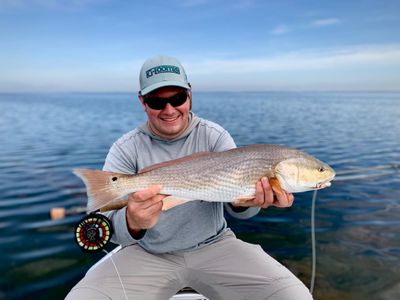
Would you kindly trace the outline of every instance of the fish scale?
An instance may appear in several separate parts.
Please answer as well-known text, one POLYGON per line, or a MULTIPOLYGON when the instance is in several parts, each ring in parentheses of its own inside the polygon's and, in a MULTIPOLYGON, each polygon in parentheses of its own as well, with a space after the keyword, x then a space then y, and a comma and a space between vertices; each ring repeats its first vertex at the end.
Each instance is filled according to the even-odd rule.
MULTIPOLYGON (((136 183, 127 183, 128 186, 136 186, 130 192, 153 185, 158 184, 162 185, 161 193, 189 199, 200 199, 208 201, 225 202, 230 202, 239 196, 250 196, 255 194, 255 182, 264 176, 270 177, 273 163, 282 156, 275 153, 275 160, 270 159, 271 151, 258 151, 259 149, 266 150, 265 147, 260 147, 254 146, 254 150, 251 146, 245 151, 231 151, 210 153, 208 156, 193 160, 188 161, 177 165, 156 169, 137 177, 136 183)), ((275 149, 274 146, 269 149, 275 149)))
POLYGON ((155 165, 136 175, 124 175, 115 173, 89 170, 75 170, 75 174, 81 177, 87 185, 88 195, 88 210, 95 210, 112 204, 113 208, 120 203, 126 206, 126 199, 123 203, 120 199, 128 194, 156 185, 162 185, 160 193, 173 196, 187 201, 194 200, 201 200, 213 202, 231 202, 243 197, 254 197, 256 182, 263 177, 272 178, 277 178, 281 187, 288 192, 296 192, 322 188, 329 185, 329 181, 333 179, 335 172, 328 165, 305 153, 296 149, 278 145, 252 145, 226 151, 197 154, 176 160, 155 165))

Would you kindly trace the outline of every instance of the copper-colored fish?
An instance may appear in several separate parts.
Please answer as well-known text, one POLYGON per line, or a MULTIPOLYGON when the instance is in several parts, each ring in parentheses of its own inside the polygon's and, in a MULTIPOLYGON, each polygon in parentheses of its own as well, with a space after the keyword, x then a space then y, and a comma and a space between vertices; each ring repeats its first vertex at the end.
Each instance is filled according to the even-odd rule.
POLYGON ((254 198, 256 182, 263 177, 268 177, 275 192, 280 192, 284 191, 293 193, 314 190, 330 186, 330 182, 335 176, 334 170, 326 164, 307 154, 296 149, 277 145, 252 145, 222 152, 208 152, 198 153, 182 158, 154 165, 144 169, 135 175, 127 175, 97 170, 81 169, 75 169, 74 173, 86 183, 88 198, 87 211, 99 210, 104 211, 120 208, 126 205, 127 201, 125 196, 136 191, 147 188, 153 185, 161 185, 161 194, 170 195, 164 201, 164 210, 189 201, 196 200, 219 202, 239 202, 254 198))

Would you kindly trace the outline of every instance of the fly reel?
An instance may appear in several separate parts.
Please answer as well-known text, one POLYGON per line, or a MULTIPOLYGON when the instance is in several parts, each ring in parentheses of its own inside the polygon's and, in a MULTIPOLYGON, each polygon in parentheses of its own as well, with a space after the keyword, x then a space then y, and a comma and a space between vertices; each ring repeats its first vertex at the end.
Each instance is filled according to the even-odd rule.
POLYGON ((113 232, 111 222, 108 218, 101 214, 91 213, 83 218, 75 227, 75 240, 78 245, 82 251, 89 252, 96 252, 102 250, 107 244, 111 238, 113 232))

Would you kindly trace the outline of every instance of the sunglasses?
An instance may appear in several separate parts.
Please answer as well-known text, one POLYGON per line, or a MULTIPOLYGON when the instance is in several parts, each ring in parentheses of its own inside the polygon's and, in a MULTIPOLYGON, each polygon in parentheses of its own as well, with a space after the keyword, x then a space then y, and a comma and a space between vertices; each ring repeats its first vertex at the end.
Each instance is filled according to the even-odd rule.
POLYGON ((144 101, 144 103, 148 105, 151 109, 158 110, 164 110, 168 102, 170 104, 174 107, 177 107, 182 105, 187 101, 188 95, 188 94, 186 90, 183 91, 178 93, 170 97, 166 98, 146 96, 143 97, 144 101))

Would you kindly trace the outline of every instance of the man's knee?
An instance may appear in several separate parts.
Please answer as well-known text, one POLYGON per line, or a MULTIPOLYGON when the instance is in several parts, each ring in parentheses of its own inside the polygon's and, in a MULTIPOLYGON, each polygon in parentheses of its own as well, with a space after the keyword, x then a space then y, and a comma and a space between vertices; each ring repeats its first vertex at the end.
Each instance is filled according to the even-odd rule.
POLYGON ((297 284, 299 285, 293 285, 279 290, 266 299, 271 300, 289 300, 293 299, 300 300, 312 300, 313 298, 311 294, 305 285, 301 284, 297 284))
POLYGON ((112 299, 100 291, 92 288, 84 287, 74 287, 69 293, 66 297, 65 300, 89 300, 93 299, 106 300, 112 299))

